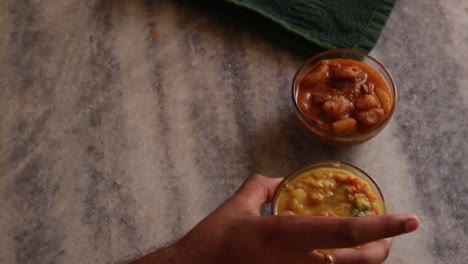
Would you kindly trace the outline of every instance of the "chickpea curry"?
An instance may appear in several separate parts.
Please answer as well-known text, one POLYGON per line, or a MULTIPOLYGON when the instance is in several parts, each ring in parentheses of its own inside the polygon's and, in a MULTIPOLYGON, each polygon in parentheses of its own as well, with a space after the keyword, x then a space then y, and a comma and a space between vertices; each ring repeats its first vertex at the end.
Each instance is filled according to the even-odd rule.
POLYGON ((381 202, 373 191, 369 184, 363 179, 347 171, 333 168, 323 168, 304 173, 286 184, 277 197, 277 214, 328 216, 346 217, 355 216, 361 216, 380 215, 384 213, 381 202))
POLYGON ((323 60, 314 65, 304 74, 300 80, 296 98, 299 108, 306 118, 321 128, 339 134, 357 134, 366 132, 383 122, 393 109, 393 98, 388 85, 384 78, 375 70, 369 66, 361 62, 348 59, 331 59, 329 60, 323 60))

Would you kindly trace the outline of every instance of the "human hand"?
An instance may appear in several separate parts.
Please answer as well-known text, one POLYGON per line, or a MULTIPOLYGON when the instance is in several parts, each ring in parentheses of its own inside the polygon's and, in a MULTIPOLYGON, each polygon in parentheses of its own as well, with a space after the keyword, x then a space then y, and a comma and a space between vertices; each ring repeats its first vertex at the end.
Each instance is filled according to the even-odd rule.
POLYGON ((184 263, 203 263, 244 264, 253 263, 258 264, 291 263, 324 264, 328 263, 324 255, 314 249, 341 248, 332 253, 335 264, 372 263, 382 263, 388 256, 391 246, 392 237, 417 230, 419 223, 417 216, 405 214, 392 214, 381 216, 355 217, 324 217, 291 215, 273 216, 260 216, 260 208, 263 203, 271 201, 276 188, 283 179, 277 178, 270 178, 259 175, 250 176, 237 192, 226 202, 202 221, 184 237, 173 245, 134 262, 132 264, 169 263, 173 264, 184 263), (359 250, 350 248, 360 246, 359 250))

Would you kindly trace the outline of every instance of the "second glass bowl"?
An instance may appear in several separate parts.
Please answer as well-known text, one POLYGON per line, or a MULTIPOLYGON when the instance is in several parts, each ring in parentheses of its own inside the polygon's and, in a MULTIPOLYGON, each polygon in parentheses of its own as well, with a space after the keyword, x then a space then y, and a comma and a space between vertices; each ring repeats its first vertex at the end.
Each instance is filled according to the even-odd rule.
POLYGON ((303 125, 321 140, 329 144, 337 146, 347 146, 362 143, 376 136, 388 123, 392 116, 396 106, 397 97, 397 93, 394 81, 387 69, 376 59, 368 55, 352 50, 332 50, 320 53, 311 58, 302 65, 297 72, 293 80, 292 87, 292 96, 295 113, 303 125), (355 61, 366 65, 377 72, 384 80, 387 84, 391 101, 391 105, 388 112, 383 120, 379 124, 364 132, 347 134, 338 133, 325 129, 307 117, 306 113, 299 107, 298 98, 298 93, 302 79, 308 72, 314 66, 321 61, 326 60, 332 60, 335 59, 343 59, 355 61))

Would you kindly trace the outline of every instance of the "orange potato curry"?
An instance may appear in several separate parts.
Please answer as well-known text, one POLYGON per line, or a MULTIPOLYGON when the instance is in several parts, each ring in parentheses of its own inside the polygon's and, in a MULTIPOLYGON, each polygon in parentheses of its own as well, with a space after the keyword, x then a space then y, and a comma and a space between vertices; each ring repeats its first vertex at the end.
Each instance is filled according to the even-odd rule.
POLYGON ((331 59, 329 60, 323 60, 312 66, 300 79, 297 94, 297 101, 299 108, 306 118, 323 129, 339 134, 350 134, 363 133, 368 131, 380 124, 388 116, 392 109, 393 105, 393 97, 390 92, 389 86, 383 77, 375 70, 369 66, 361 62, 348 59, 331 59))
POLYGON ((281 191, 277 199, 277 212, 280 216, 284 214, 297 215, 332 216, 342 217, 380 215, 383 214, 382 206, 377 197, 368 183, 364 180, 347 171, 333 168, 323 168, 304 173, 286 184, 281 191))

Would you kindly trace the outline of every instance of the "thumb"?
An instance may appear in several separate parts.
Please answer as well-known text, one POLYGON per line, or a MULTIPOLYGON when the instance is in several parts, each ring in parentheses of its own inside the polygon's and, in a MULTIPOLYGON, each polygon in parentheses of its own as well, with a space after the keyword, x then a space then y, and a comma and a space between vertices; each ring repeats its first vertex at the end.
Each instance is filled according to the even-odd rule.
POLYGON ((268 177, 258 174, 253 174, 247 179, 237 191, 231 199, 227 202, 226 206, 233 207, 234 210, 241 211, 252 214, 259 215, 261 205, 266 202, 270 202, 273 198, 276 189, 279 185, 283 178, 274 178, 268 177))

